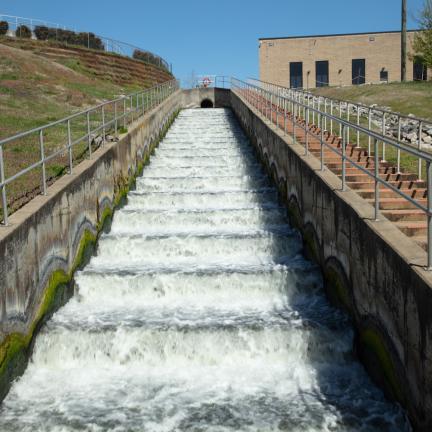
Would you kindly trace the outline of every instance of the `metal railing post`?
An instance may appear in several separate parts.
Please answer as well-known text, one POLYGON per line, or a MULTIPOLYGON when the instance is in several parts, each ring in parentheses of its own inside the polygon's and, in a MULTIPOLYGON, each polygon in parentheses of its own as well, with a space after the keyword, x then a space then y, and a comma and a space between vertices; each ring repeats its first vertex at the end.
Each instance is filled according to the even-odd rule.
POLYGON ((46 167, 44 149, 44 142, 43 129, 41 129, 39 133, 40 154, 42 166, 42 174, 41 178, 42 182, 41 188, 42 192, 42 195, 47 195, 46 184, 46 167))
POLYGON ((308 135, 309 129, 308 125, 309 113, 309 106, 306 110, 306 119, 307 117, 305 124, 305 155, 308 156, 309 152, 309 133, 308 135))
POLYGON ((90 160, 92 154, 91 141, 92 143, 91 135, 90 118, 90 113, 88 110, 87 115, 87 129, 88 143, 89 158, 90 160))
POLYGON ((286 97, 283 98, 283 102, 284 108, 283 106, 284 114, 284 135, 286 135, 287 131, 287 101, 286 97))
MULTIPOLYGON (((399 148, 397 148, 397 173, 400 173, 400 163, 401 153, 399 148)), ((401 140, 401 118, 402 117, 398 116, 398 142, 402 141, 401 140)))
MULTIPOLYGON (((421 150, 422 134, 423 122, 421 121, 419 122, 418 139, 418 150, 421 150)), ((420 157, 418 160, 418 179, 421 180, 422 178, 422 160, 420 157)))
POLYGON ((3 223, 6 227, 8 224, 8 215, 7 202, 6 185, 4 185, 5 179, 5 172, 3 154, 3 147, 4 146, 0 145, 0 183, 2 184, 1 189, 2 204, 3 214, 3 223))
MULTIPOLYGON (((383 112, 382 121, 382 135, 385 136, 385 130, 386 118, 386 114, 387 113, 383 112)), ((386 145, 384 141, 383 140, 382 147, 382 159, 380 159, 384 162, 386 161, 385 156, 386 149, 386 145)))
POLYGON ((103 139, 102 141, 104 146, 106 143, 106 132, 105 115, 105 108, 106 107, 102 106, 102 126, 103 139))
POLYGON ((345 125, 343 125, 342 128, 342 191, 346 191, 346 135, 347 129, 345 125))
POLYGON ((322 115, 320 113, 320 122, 321 126, 320 131, 320 149, 321 167, 321 171, 324 171, 324 140, 323 133, 324 135, 323 123, 322 115))
POLYGON ((379 148, 378 141, 375 137, 374 142, 374 160, 375 168, 374 166, 375 188, 375 221, 379 221, 379 212, 380 190, 380 184, 378 180, 379 176, 379 148))
POLYGON ((114 106, 114 120, 115 136, 119 135, 118 134, 118 118, 117 105, 117 101, 115 101, 114 106))
MULTIPOLYGON (((371 121, 372 111, 370 107, 368 110, 368 129, 371 130, 371 121)), ((371 152, 371 137, 372 136, 368 135, 368 156, 370 156, 371 152)))
MULTIPOLYGON (((361 131, 357 130, 356 141, 356 147, 359 148, 360 146, 360 132, 361 131)), ((357 126, 360 126, 360 110, 358 105, 357 108, 357 126)))
POLYGON ((69 159, 69 174, 72 174, 73 168, 73 161, 72 146, 71 129, 70 120, 67 121, 68 140, 69 159))
POLYGON ((427 161, 427 205, 428 209, 427 222, 427 269, 432 271, 432 165, 430 161, 427 161))
POLYGON ((124 97, 123 100, 123 128, 126 129, 126 97, 124 97))

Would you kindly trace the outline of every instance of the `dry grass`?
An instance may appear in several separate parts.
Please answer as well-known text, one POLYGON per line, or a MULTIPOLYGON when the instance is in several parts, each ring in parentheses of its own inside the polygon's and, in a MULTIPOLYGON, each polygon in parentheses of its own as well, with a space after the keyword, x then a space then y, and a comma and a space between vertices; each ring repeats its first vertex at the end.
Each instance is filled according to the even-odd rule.
MULTIPOLYGON (((76 59, 51 60, 35 54, 30 51, 0 44, 0 139, 55 121, 105 101, 113 99, 121 95, 131 93, 142 88, 142 84, 133 81, 126 85, 120 85, 96 76, 76 59)), ((6 178, 12 175, 40 160, 39 139, 38 133, 3 145, 6 178)), ((9 212, 13 212, 41 190, 41 169, 35 169, 7 186, 9 212)), ((67 144, 67 128, 64 124, 48 129, 44 136, 45 156, 53 153, 67 144)), ((67 171, 69 155, 65 152, 52 159, 47 165, 47 179, 52 182, 67 171)), ((84 116, 71 121, 72 139, 76 139, 86 134, 86 125, 84 116)), ((73 148, 74 164, 84 157, 88 146, 88 142, 81 142, 73 148)), ((93 125, 99 125, 102 120, 95 115, 90 119, 93 125)), ((106 115, 108 119, 113 115, 107 110, 106 115)), ((2 210, 0 201, 0 221, 2 218, 2 210)))
POLYGON ((380 106, 387 106, 392 110, 404 114, 413 114, 418 117, 432 120, 432 81, 427 82, 415 82, 365 85, 345 87, 340 88, 334 87, 326 87, 314 89, 313 93, 332 98, 365 104, 366 105, 377 104, 380 106))

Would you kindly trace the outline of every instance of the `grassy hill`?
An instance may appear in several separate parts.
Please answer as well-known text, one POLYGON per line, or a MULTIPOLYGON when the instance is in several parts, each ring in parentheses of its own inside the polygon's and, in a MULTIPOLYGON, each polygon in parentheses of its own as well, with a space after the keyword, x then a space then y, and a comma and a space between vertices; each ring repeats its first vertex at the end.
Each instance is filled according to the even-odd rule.
MULTIPOLYGON (((172 75, 163 70, 136 60, 76 47, 66 47, 44 42, 1 37, 0 42, 0 139, 49 123, 103 102, 171 79, 172 75)), ((38 138, 34 136, 4 145, 4 155, 6 176, 12 175, 40 159, 38 138)), ((34 170, 7 186, 8 200, 11 212, 22 206, 40 191, 40 170, 34 170)), ((45 156, 65 145, 67 132, 62 128, 58 127, 45 137, 45 156)), ((47 176, 50 183, 66 172, 69 157, 65 154, 51 160, 47 165, 47 176)), ((74 159, 85 157, 86 143, 74 147, 74 159)), ((85 124, 74 126, 81 130, 80 137, 85 133, 85 124)), ((0 202, 0 221, 2 211, 0 202)))
POLYGON ((344 87, 339 88, 335 87, 326 87, 314 89, 312 92, 320 95, 352 102, 362 103, 368 105, 375 104, 388 107, 393 111, 399 112, 405 114, 413 114, 418 117, 432 120, 432 81, 427 82, 414 82, 400 83, 378 84, 344 87))

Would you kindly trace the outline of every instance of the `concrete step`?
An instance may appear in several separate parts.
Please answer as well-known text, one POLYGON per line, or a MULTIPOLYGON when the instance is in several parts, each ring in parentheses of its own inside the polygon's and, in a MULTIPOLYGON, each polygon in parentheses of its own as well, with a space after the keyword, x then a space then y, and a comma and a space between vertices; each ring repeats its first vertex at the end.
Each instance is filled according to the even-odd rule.
MULTIPOLYGON (((420 199, 426 198, 426 189, 400 189, 400 191, 413 198, 420 199)), ((397 198, 401 196, 398 193, 391 190, 382 186, 380 188, 380 197, 385 198, 397 198)), ((359 195, 366 199, 370 198, 374 198, 375 194, 374 189, 359 189, 355 190, 359 195)))
MULTIPOLYGON (((397 174, 385 174, 380 176, 381 179, 388 181, 416 181, 418 177, 414 174, 402 173, 397 174)), ((373 177, 372 177, 367 174, 360 171, 359 169, 354 172, 347 172, 347 182, 369 182, 371 178, 373 183, 373 177)))
POLYGON ((427 232, 427 224, 428 223, 419 221, 421 222, 403 221, 405 222, 395 222, 396 226, 405 234, 410 237, 413 237, 426 236, 427 232))
POLYGON ((426 215, 422 210, 418 209, 401 209, 399 210, 383 210, 381 213, 388 219, 393 222, 411 221, 424 222, 426 221, 426 215))
MULTIPOLYGON (((411 209, 418 209, 415 205, 409 201, 401 197, 402 198, 380 198, 380 210, 390 210, 411 209)), ((423 199, 416 199, 417 202, 425 207, 427 204, 427 200, 423 199)), ((374 199, 365 199, 372 205, 374 205, 374 199)))
MULTIPOLYGON (((408 180, 406 181, 394 181, 388 182, 399 189, 407 189, 426 188, 426 182, 420 181, 416 181, 418 182, 408 180)), ((359 181, 349 182, 350 189, 369 189, 372 185, 372 188, 375 182, 373 178, 366 175, 364 181, 359 181)))

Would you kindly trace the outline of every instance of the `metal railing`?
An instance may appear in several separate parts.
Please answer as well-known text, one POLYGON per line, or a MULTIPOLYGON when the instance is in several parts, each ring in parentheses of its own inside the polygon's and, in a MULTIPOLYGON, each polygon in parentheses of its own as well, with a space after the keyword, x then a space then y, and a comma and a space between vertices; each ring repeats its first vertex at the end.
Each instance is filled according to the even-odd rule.
POLYGON ((223 88, 227 89, 231 88, 231 77, 227 76, 219 75, 202 75, 204 76, 194 77, 190 82, 188 87, 193 88, 223 88))
MULTIPOLYGON (((172 72, 172 65, 171 65, 161 57, 148 51, 142 49, 131 44, 112 39, 104 36, 94 35, 102 41, 103 51, 110 52, 129 57, 134 58, 134 54, 135 50, 150 54, 147 60, 140 60, 146 63, 152 64, 172 72)), ((6 21, 9 26, 8 36, 15 36, 15 32, 21 25, 25 25, 31 30, 33 38, 36 38, 35 33, 36 27, 42 26, 59 30, 68 30, 76 32, 78 31, 75 29, 71 29, 63 25, 37 19, 0 14, 0 21, 6 21)), ((94 33, 85 31, 80 33, 88 34, 86 45, 78 44, 88 48, 92 47, 90 36, 94 33)), ((56 37, 47 39, 69 44, 68 42, 62 39, 58 33, 56 33, 56 37)))
MULTIPOLYGON (((421 150, 425 143, 424 138, 426 135, 426 131, 432 130, 432 121, 414 116, 406 115, 376 107, 328 97, 316 95, 310 92, 299 89, 291 89, 255 79, 248 79, 257 85, 273 92, 281 91, 283 95, 301 101, 311 107, 325 110, 324 112, 340 118, 344 118, 351 123, 355 122, 356 125, 372 131, 377 132, 384 136, 391 136, 394 140, 404 144, 410 145, 403 140, 402 121, 406 121, 412 128, 412 133, 416 133, 416 146, 417 150, 421 150), (392 129, 393 124, 394 135, 387 132, 392 129)), ((396 149, 396 163, 397 171, 401 173, 401 160, 400 149, 396 149)), ((422 179, 422 161, 420 157, 417 162, 418 178, 422 179)), ((382 160, 386 161, 386 142, 382 142, 382 160)), ((360 133, 358 132, 355 138, 357 146, 360 146, 360 133)), ((372 138, 370 137, 367 144, 368 151, 371 152, 372 138)), ((330 130, 331 135, 335 131, 333 124, 333 120, 330 120, 330 130)), ((342 132, 340 123, 339 125, 339 136, 342 132)))
POLYGON ((427 218, 427 269, 432 271, 432 155, 414 147, 410 146, 345 119, 338 117, 316 106, 312 106, 306 99, 302 97, 303 93, 286 89, 266 83, 258 82, 258 85, 232 78, 232 90, 258 109, 268 120, 283 128, 283 134, 287 134, 287 124, 291 121, 292 129, 292 134, 295 138, 297 128, 303 129, 305 136, 305 155, 309 155, 309 141, 312 136, 320 142, 320 154, 321 170, 324 171, 326 166, 324 148, 327 148, 341 158, 341 190, 346 191, 346 171, 347 163, 356 168, 374 180, 374 215, 377 222, 380 217, 380 186, 387 188, 409 202, 418 209, 422 210, 427 218), (403 192, 388 180, 380 176, 380 167, 379 146, 380 142, 396 149, 400 152, 405 152, 416 157, 426 164, 427 186, 427 194, 426 205, 403 192), (346 150, 349 143, 349 129, 354 130, 356 134, 364 135, 372 141, 373 153, 369 151, 368 156, 373 155, 374 169, 370 170, 348 155, 346 150), (341 148, 339 149, 326 142, 324 134, 329 124, 336 125, 340 128, 341 148), (319 127, 319 133, 314 133, 310 130, 313 123, 319 127))
POLYGON ((159 85, 103 103, 91 108, 45 125, 0 140, 0 201, 3 214, 3 225, 8 225, 8 187, 28 174, 37 170, 40 175, 39 189, 43 196, 47 194, 47 174, 49 163, 59 158, 65 161, 69 174, 73 173, 74 162, 82 159, 84 155, 91 159, 93 151, 106 143, 110 134, 114 134, 113 138, 126 131, 127 125, 131 123, 159 104, 178 89, 179 85, 177 80, 171 80, 159 85), (15 167, 7 165, 9 161, 14 161, 14 151, 25 151, 34 156, 35 160, 27 166, 9 174, 15 167), (74 151, 79 148, 80 152, 74 151))

